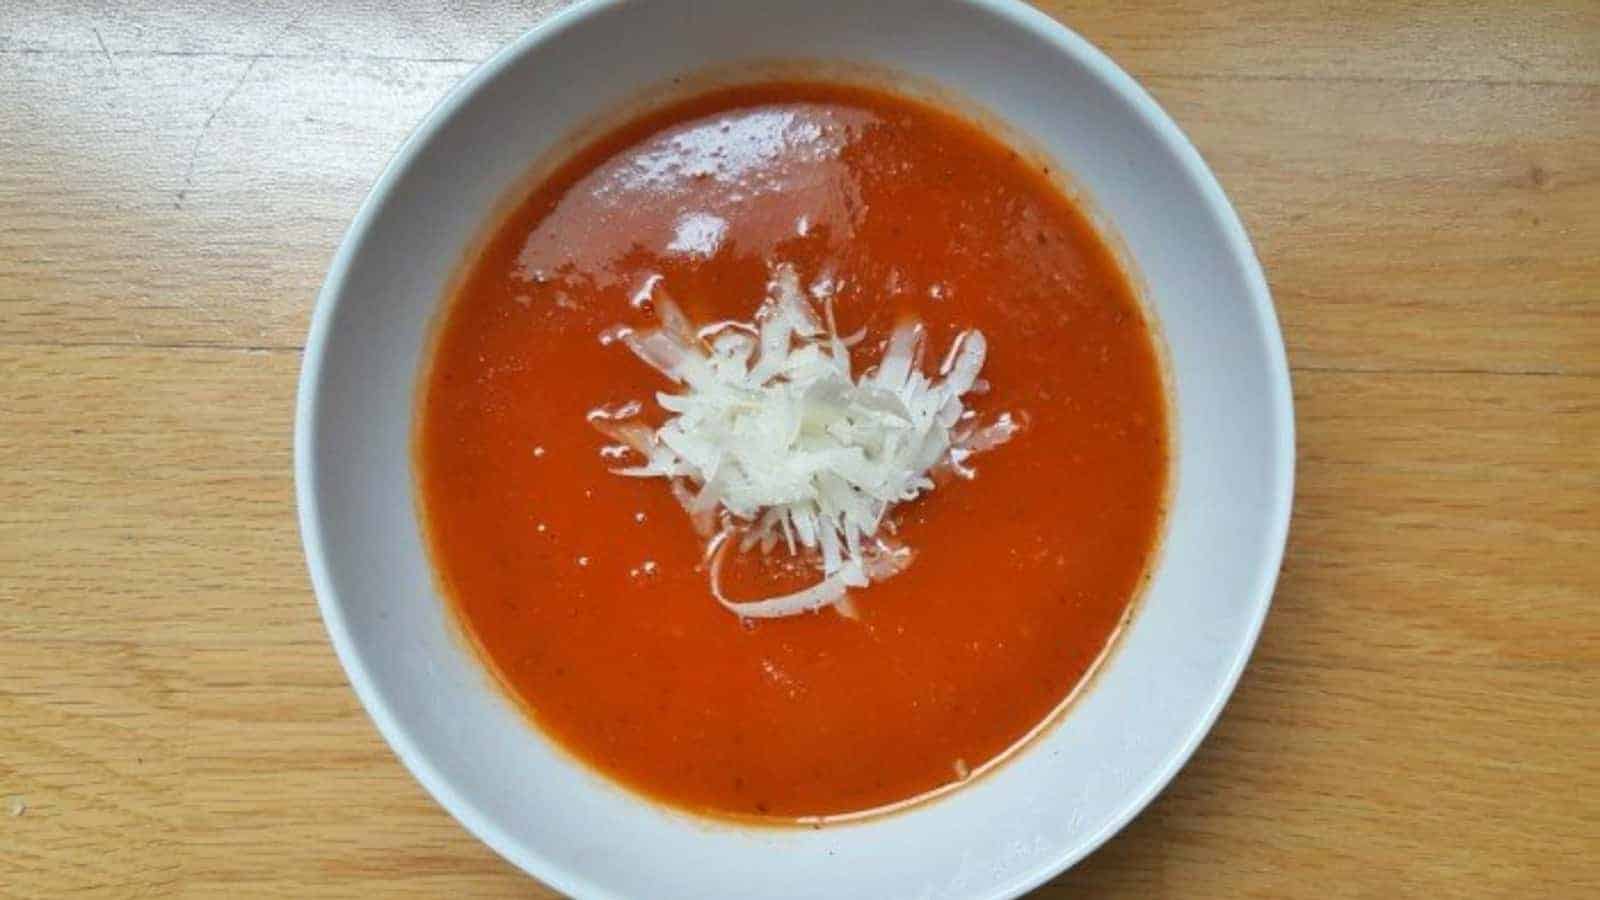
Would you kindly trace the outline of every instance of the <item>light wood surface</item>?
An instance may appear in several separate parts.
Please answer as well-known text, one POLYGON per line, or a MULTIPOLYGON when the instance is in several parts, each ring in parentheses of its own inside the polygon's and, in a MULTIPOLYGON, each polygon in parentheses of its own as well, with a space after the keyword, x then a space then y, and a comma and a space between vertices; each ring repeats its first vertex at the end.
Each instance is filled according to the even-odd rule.
MULTIPOLYGON (((1236 696, 1198 755, 1147 813, 1039 897, 1576 897, 1600 894, 1600 3, 1578 0, 1533 3, 1209 2, 1045 5, 1138 76, 1197 143, 1241 211, 1272 281, 1293 364, 1300 439, 1295 519, 1275 608, 1236 696)), ((94 4, 0 2, 0 896, 545 896, 428 800, 363 716, 326 641, 301 559, 292 498, 290 431, 296 375, 312 297, 345 224, 405 132, 473 65, 559 4, 497 0, 449 4, 255 2, 94 4)))

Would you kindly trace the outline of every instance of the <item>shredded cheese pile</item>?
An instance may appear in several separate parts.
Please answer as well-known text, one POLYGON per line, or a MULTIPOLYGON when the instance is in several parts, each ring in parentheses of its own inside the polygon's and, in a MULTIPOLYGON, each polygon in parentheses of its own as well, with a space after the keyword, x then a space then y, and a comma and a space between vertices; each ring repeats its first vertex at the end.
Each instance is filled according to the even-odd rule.
POLYGON ((921 372, 926 337, 920 323, 904 323, 891 334, 878 366, 854 377, 850 349, 863 335, 842 338, 837 333, 829 295, 821 290, 821 309, 802 292, 793 266, 779 265, 753 323, 729 322, 697 329, 663 291, 650 297, 662 326, 648 331, 609 329, 603 341, 618 340, 682 389, 655 397, 670 417, 656 430, 630 419, 640 406, 590 413, 591 424, 643 457, 641 464, 613 470, 621 476, 666 478, 708 545, 712 593, 725 607, 743 617, 780 617, 843 603, 848 590, 896 575, 910 563, 911 550, 891 540, 886 516, 892 507, 934 489, 936 471, 970 478, 969 456, 1007 441, 1018 429, 1010 414, 981 426, 961 398, 988 387, 978 378, 988 349, 982 333, 972 329, 957 335, 934 379, 921 372), (718 579, 723 558, 735 543, 769 553, 781 543, 791 555, 819 557, 823 578, 804 590, 748 602, 731 602, 722 593, 718 579))

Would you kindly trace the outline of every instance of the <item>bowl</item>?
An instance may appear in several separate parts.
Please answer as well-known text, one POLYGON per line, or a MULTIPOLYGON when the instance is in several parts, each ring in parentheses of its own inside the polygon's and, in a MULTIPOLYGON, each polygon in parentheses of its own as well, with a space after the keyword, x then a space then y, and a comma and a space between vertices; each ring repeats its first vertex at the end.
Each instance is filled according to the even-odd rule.
POLYGON ((1239 219, 1196 151, 1151 98, 1109 59, 1061 25, 1016 1, 779 2, 589 2, 553 17, 475 70, 433 110, 378 180, 342 242, 315 306, 300 380, 295 439, 297 498, 310 574, 333 645, 362 703, 401 760, 462 824, 512 862, 555 889, 582 897, 1004 897, 1026 892, 1083 857, 1129 821, 1177 772, 1216 719, 1248 659, 1269 604, 1284 545, 1292 497, 1293 417, 1285 354, 1266 283, 1239 219), (538 158, 558 150, 564 138, 675 78, 776 60, 816 60, 895 72, 962 97, 1054 159, 1125 257, 1166 346, 1175 426, 1173 491, 1163 548, 1137 612, 1105 667, 1059 721, 989 776, 908 811, 818 829, 739 826, 702 819, 643 800, 576 762, 539 733, 493 684, 438 596, 418 524, 411 455, 412 416, 430 328, 458 266, 538 158))

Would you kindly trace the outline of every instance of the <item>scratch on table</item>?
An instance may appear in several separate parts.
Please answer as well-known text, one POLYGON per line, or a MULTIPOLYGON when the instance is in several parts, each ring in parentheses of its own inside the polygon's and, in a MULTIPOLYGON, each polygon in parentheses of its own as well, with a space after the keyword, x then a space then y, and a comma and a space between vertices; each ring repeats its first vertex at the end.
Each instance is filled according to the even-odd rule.
POLYGON ((208 115, 196 136, 187 158, 183 183, 175 195, 174 208, 180 208, 193 184, 198 156, 207 133, 219 114, 242 88, 256 65, 270 54, 271 49, 292 29, 300 22, 313 5, 308 3, 300 8, 282 28, 266 41, 259 51, 251 55, 243 72, 208 115))
POLYGON ((92 30, 99 47, 107 62, 114 76, 120 77, 120 71, 99 30, 95 28, 92 30))

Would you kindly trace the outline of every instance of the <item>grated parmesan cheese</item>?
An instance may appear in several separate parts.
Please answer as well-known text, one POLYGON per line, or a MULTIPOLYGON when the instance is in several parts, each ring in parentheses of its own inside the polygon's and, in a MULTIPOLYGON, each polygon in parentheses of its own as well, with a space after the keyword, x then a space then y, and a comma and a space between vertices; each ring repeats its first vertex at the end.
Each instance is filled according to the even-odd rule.
POLYGON ((651 281, 652 305, 662 325, 646 332, 614 327, 602 333, 602 343, 620 342, 682 389, 655 395, 669 418, 656 430, 634 420, 640 404, 594 410, 588 418, 596 428, 643 458, 640 464, 612 470, 622 476, 666 479, 707 543, 712 593, 725 607, 746 618, 784 616, 842 603, 848 590, 899 574, 911 561, 912 551, 887 537, 886 516, 894 506, 935 488, 935 471, 971 478, 970 456, 1007 441, 1019 428, 1009 413, 980 427, 961 399, 988 387, 978 379, 987 351, 985 337, 975 329, 958 334, 933 379, 922 373, 926 334, 920 323, 904 323, 892 333, 877 367, 854 376, 850 349, 863 335, 838 336, 829 291, 820 291, 821 309, 802 292, 793 266, 779 265, 753 322, 725 322, 697 329, 674 302, 651 281), (805 590, 750 602, 734 602, 723 596, 718 582, 722 559, 735 546, 769 553, 780 546, 791 555, 810 555, 819 561, 823 578, 805 590))

